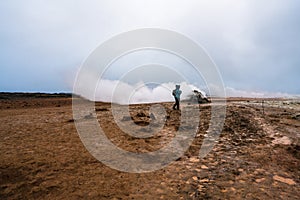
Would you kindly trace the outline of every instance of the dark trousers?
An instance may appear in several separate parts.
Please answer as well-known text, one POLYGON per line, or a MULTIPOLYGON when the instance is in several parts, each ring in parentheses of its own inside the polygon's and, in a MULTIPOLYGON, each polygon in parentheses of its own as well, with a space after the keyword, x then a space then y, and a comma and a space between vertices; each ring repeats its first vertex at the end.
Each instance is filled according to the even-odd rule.
POLYGON ((176 110, 176 106, 178 111, 180 109, 179 100, 179 99, 175 97, 175 104, 173 105, 173 109, 176 110))

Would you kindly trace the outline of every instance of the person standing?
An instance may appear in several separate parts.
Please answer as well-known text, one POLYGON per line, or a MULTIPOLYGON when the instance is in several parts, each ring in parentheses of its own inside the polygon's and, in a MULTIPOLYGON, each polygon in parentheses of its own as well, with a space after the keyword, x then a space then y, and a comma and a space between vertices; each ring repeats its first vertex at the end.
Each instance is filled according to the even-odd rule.
POLYGON ((180 110, 180 96, 182 92, 180 89, 180 85, 176 85, 176 88, 177 89, 173 90, 172 95, 174 96, 175 100, 175 105, 174 103, 173 108, 175 111, 177 107, 177 110, 180 110))

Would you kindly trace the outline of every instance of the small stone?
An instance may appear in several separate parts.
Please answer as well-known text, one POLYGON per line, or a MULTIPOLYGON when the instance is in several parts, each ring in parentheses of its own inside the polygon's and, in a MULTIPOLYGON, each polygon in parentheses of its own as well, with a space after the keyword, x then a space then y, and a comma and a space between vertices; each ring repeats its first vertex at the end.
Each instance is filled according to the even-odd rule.
POLYGON ((230 188, 232 191, 236 191, 236 189, 232 187, 230 188))
POLYGON ((227 191, 228 190, 225 189, 221 190, 221 192, 226 193, 227 191))
POLYGON ((293 115, 292 118, 292 119, 299 120, 300 120, 300 113, 297 113, 293 115))
POLYGON ((264 169, 257 169, 254 171, 260 172, 261 173, 265 171, 264 169))
POLYGON ((201 169, 208 169, 208 167, 204 165, 203 166, 202 164, 201 169))
POLYGON ((195 192, 194 192, 190 194, 190 197, 193 197, 195 194, 195 192))
POLYGON ((159 187, 156 191, 158 192, 156 193, 161 193, 165 192, 161 189, 159 187))
POLYGON ((284 136, 280 138, 277 138, 274 140, 272 142, 273 145, 278 144, 286 145, 290 145, 291 144, 291 140, 286 136, 284 136))
POLYGON ((272 184, 273 187, 278 187, 278 182, 275 182, 273 183, 272 184))
POLYGON ((260 183, 264 181, 265 179, 266 178, 263 178, 259 179, 254 180, 258 183, 260 183))
POLYGON ((209 182, 209 179, 201 179, 200 182, 202 183, 209 182))
POLYGON ((198 191, 202 191, 203 190, 203 186, 202 185, 198 185, 198 189, 197 187, 198 191))
POLYGON ((198 178, 197 176, 193 176, 192 178, 195 182, 196 180, 197 182, 198 178))
POLYGON ((296 184, 294 180, 287 178, 282 177, 277 175, 273 176, 273 179, 277 181, 285 183, 289 185, 295 185, 296 184))
POLYGON ((200 161, 201 160, 196 157, 192 157, 188 160, 191 160, 189 161, 195 163, 200 161))

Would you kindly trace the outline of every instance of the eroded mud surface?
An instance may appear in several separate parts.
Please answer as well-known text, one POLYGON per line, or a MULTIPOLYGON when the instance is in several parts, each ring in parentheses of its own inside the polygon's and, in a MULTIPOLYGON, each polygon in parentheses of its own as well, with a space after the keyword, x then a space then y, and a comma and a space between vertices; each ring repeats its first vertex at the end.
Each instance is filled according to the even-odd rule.
MULTIPOLYGON (((299 136, 300 132, 299 103, 293 102, 286 105, 277 101, 265 103, 264 111, 259 102, 241 100, 237 99, 228 102, 226 118, 224 128, 213 149, 203 160, 198 158, 199 150, 207 133, 211 112, 211 105, 201 105, 199 129, 192 144, 182 157, 164 168, 154 172, 146 173, 125 173, 110 168, 98 161, 86 150, 77 133, 72 115, 71 98, 31 98, 24 98, 0 99, 0 147, 1 151, 0 160, 0 199, 174 199, 298 199, 300 195, 300 147, 299 136)), ((107 136, 113 143, 123 149, 134 152, 147 152, 159 149, 169 142, 175 135, 180 122, 180 112, 171 110, 172 103, 164 103, 166 110, 166 122, 162 130, 151 137, 142 139, 133 137, 122 132, 114 122, 110 104, 96 103, 97 117, 107 136)), ((123 117, 124 122, 133 120, 141 131, 149 131, 147 125, 153 120, 158 120, 149 113, 149 105, 130 105, 130 115, 123 117)))

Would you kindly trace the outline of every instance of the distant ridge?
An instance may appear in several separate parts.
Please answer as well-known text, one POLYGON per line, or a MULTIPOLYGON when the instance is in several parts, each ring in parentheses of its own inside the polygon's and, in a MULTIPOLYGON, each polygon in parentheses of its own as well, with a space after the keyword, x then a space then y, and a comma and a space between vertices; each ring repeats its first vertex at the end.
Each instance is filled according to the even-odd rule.
POLYGON ((36 92, 32 93, 28 92, 0 92, 0 99, 14 99, 31 98, 72 98, 72 93, 42 93, 36 92))

